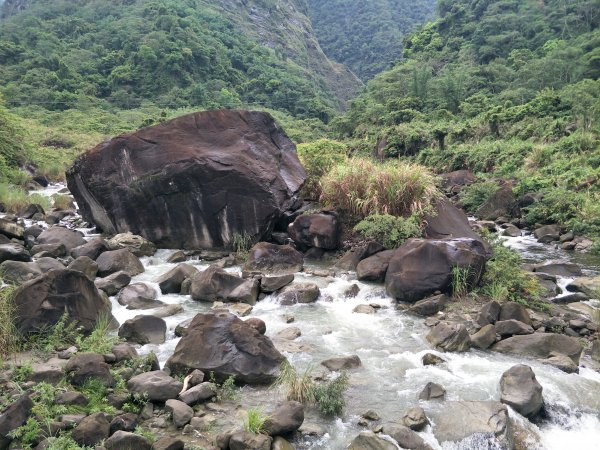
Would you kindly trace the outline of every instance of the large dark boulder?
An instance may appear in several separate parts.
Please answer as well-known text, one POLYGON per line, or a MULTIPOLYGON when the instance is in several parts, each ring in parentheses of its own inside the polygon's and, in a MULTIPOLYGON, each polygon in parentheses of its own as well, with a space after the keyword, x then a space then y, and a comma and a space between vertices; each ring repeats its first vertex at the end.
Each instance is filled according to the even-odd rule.
POLYGON ((197 268, 187 263, 181 263, 158 278, 157 282, 163 294, 177 293, 177 294, 181 292, 181 285, 186 278, 189 278, 198 273, 197 268))
POLYGON ((260 242, 251 249, 247 260, 243 267, 243 271, 248 273, 257 272, 268 274, 291 274, 302 271, 303 267, 303 255, 291 246, 287 245, 278 245, 264 242, 260 242))
POLYGON ((22 226, 9 220, 0 217, 0 234, 1 234, 10 238, 23 239, 25 230, 22 226))
POLYGON ((164 319, 150 315, 137 315, 134 318, 127 320, 120 326, 118 334, 119 336, 129 342, 133 342, 141 345, 150 344, 160 344, 165 342, 167 326, 164 319))
POLYGON ((284 435, 291 434, 300 428, 304 420, 304 408, 301 403, 294 401, 287 401, 277 407, 268 417, 264 425, 264 431, 271 436, 284 435))
POLYGON ((484 220, 496 220, 499 216, 516 217, 520 216, 520 212, 517 200, 513 192, 513 186, 509 183, 504 183, 495 191, 485 203, 478 208, 475 215, 484 220))
POLYGON ((259 333, 256 329, 233 314, 223 311, 218 311, 214 313, 200 314, 196 315, 166 365, 174 374, 186 374, 196 368, 206 373, 214 372, 216 378, 222 380, 232 375, 240 382, 251 383, 269 383, 275 380, 279 372, 280 365, 285 359, 275 348, 269 338, 259 333))
POLYGON ((226 271, 216 266, 210 266, 209 268, 193 277, 190 291, 192 299, 197 301, 212 302, 217 301, 236 302, 252 304, 256 303, 259 292, 259 282, 255 279, 244 279, 226 271))
POLYGON ((364 259, 384 250, 386 249, 380 244, 374 241, 371 241, 367 243, 356 247, 348 251, 336 262, 334 267, 341 270, 350 271, 354 271, 357 269, 357 265, 364 259))
POLYGON ((119 250, 107 251, 100 254, 96 261, 98 265, 98 276, 105 277, 116 272, 123 271, 132 277, 141 273, 145 270, 141 262, 129 249, 124 248, 119 250))
POLYGON ((175 399, 183 387, 183 383, 173 378, 166 373, 160 370, 155 370, 137 375, 128 380, 127 387, 130 392, 147 398, 152 402, 164 402, 170 399, 175 399))
POLYGON ((66 312, 70 321, 74 321, 86 332, 91 332, 100 316, 104 315, 111 318, 110 305, 101 295, 92 281, 84 274, 80 272, 66 269, 56 269, 48 272, 24 284, 15 291, 14 302, 16 309, 16 317, 15 324, 21 333, 28 333, 55 325, 66 312))
POLYGON ((320 213, 303 215, 299 216, 293 223, 288 226, 288 233, 294 242, 303 247, 314 247, 329 250, 337 249, 340 243, 341 229, 341 224, 336 212, 325 211, 320 213))
POLYGON ((386 290, 392 296, 401 301, 414 302, 430 295, 438 291, 447 292, 451 290, 453 271, 455 267, 468 271, 468 283, 470 287, 476 285, 484 271, 486 259, 486 251, 480 240, 466 239, 457 239, 432 240, 424 239, 409 239, 399 248, 395 251, 389 263, 385 280, 386 290))
POLYGON ((112 234, 129 231, 142 236, 162 248, 219 248, 231 246, 236 235, 248 235, 255 241, 263 240, 269 236, 275 224, 285 212, 298 206, 297 194, 304 182, 306 174, 297 156, 294 145, 268 113, 237 110, 215 110, 189 114, 161 124, 117 137, 94 148, 80 157, 67 172, 67 182, 86 220, 93 222, 104 231, 112 234))
POLYGON ((389 262, 394 254, 394 250, 385 250, 368 257, 359 262, 356 267, 356 271, 358 280, 380 282, 384 280, 388 268, 389 262))
POLYGON ((25 394, 20 397, 1 412, 0 413, 0 448, 7 448, 11 440, 10 433, 26 423, 34 404, 29 395, 25 394))

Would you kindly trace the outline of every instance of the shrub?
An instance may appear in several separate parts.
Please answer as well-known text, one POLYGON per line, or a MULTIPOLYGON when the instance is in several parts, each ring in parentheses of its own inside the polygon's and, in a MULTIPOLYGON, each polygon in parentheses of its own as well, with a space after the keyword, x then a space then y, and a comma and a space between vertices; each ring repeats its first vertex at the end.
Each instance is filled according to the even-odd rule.
POLYGON ((326 416, 332 416, 341 414, 345 405, 344 394, 348 387, 349 377, 345 371, 336 378, 316 386, 315 391, 315 398, 319 411, 326 416))
POLYGON ((344 209, 357 216, 363 217, 374 214, 386 214, 400 216, 408 216, 412 214, 421 214, 429 210, 435 199, 441 195, 436 185, 436 177, 423 166, 396 161, 384 163, 378 163, 362 158, 355 158, 342 163, 338 164, 321 180, 322 194, 321 199, 325 205, 344 209))
POLYGON ((256 409, 252 408, 247 411, 247 418, 244 424, 244 430, 255 434, 259 434, 263 433, 264 429, 264 425, 268 417, 264 415, 260 409, 256 409))
POLYGON ((483 182, 479 183, 475 183, 464 187, 460 192, 459 197, 462 204, 467 211, 473 213, 481 206, 490 199, 490 198, 498 189, 497 183, 493 182, 483 182))
POLYGON ((340 142, 327 139, 321 139, 315 142, 304 144, 299 144, 297 147, 298 155, 307 173, 307 177, 302 193, 307 197, 313 199, 318 199, 321 194, 320 180, 322 176, 328 172, 337 164, 342 163, 347 160, 347 155, 348 149, 346 145, 340 142))
POLYGON ((544 308, 540 302, 540 297, 542 292, 542 288, 537 279, 532 275, 522 269, 522 260, 519 254, 515 251, 503 245, 502 241, 498 238, 494 238, 491 242, 493 249, 493 256, 487 263, 485 272, 482 279, 482 292, 486 293, 499 300, 503 299, 525 304, 531 307, 538 308, 544 308))
POLYGON ((368 216, 357 224, 353 230, 368 238, 373 239, 388 249, 392 249, 400 247, 406 239, 420 236, 422 232, 420 220, 417 216, 413 215, 407 218, 400 217, 384 214, 382 215, 377 214, 368 216))

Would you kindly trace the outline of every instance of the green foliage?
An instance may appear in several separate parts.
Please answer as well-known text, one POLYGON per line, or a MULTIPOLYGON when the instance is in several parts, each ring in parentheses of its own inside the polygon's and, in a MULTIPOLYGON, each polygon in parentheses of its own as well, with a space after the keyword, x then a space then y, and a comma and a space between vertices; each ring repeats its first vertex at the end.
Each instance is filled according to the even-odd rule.
POLYGON ((321 199, 325 205, 344 209, 359 217, 363 217, 374 214, 386 214, 400 216, 419 215, 429 210, 433 202, 440 194, 436 186, 436 179, 428 170, 421 166, 399 162, 394 162, 379 164, 363 158, 355 158, 335 166, 321 179, 322 193, 321 199))
POLYGON ((88 400, 88 404, 84 407, 86 414, 92 414, 98 412, 104 412, 110 414, 114 414, 116 410, 113 406, 108 403, 107 397, 109 392, 107 387, 103 381, 95 378, 91 378, 86 380, 80 390, 85 395, 88 400))
POLYGON ((499 187, 497 183, 491 181, 487 182, 477 182, 464 187, 459 194, 460 202, 467 211, 472 213, 476 212, 478 208, 488 201, 493 194, 497 191, 499 187))
POLYGON ((6 211, 11 212, 16 212, 32 203, 41 205, 44 210, 50 209, 50 202, 48 198, 39 194, 29 194, 22 188, 18 186, 2 183, 0 183, 0 201, 5 207, 6 211))
POLYGON ((1 288, 0 289, 0 360, 6 359, 19 350, 19 333, 15 325, 16 321, 16 309, 13 300, 13 296, 15 288, 11 286, 6 286, 1 288))
POLYGON ((21 383, 27 380, 29 376, 34 372, 30 363, 26 363, 24 364, 13 367, 12 372, 13 372, 12 379, 17 383, 21 383))
POLYGON ((472 284, 473 272, 471 267, 464 267, 454 266, 452 269, 452 273, 451 288, 453 297, 457 299, 462 299, 467 295, 472 284))
POLYGON ((312 378, 312 366, 308 366, 301 376, 294 367, 286 360, 282 363, 280 373, 274 385, 282 388, 285 394, 285 398, 290 401, 297 401, 304 404, 309 404, 315 402, 315 384, 312 378))
POLYGON ((138 414, 140 414, 143 409, 148 402, 148 398, 147 394, 142 395, 138 393, 130 393, 127 400, 122 407, 123 411, 138 414))
POLYGON ((95 327, 89 335, 84 337, 79 336, 77 340, 77 346, 80 351, 85 352, 94 352, 102 354, 110 353, 114 345, 120 342, 120 338, 110 332, 110 316, 104 314, 98 317, 95 327))
POLYGON ((393 216, 384 214, 380 215, 376 214, 368 216, 357 224, 354 228, 354 231, 359 233, 365 237, 372 239, 379 243, 388 249, 394 249, 400 247, 406 239, 421 236, 422 232, 420 219, 417 215, 412 215, 407 218, 393 216))
MULTIPOLYGON (((195 0, 147 0, 120 2, 117 7, 107 10, 105 2, 98 0, 79 2, 39 0, 30 2, 27 9, 0 22, 1 85, 9 104, 34 104, 53 111, 81 110, 92 104, 104 108, 136 109, 150 101, 162 108, 233 108, 248 104, 287 111, 295 116, 327 120, 338 106, 338 88, 329 77, 329 63, 322 55, 308 49, 312 45, 308 20, 295 8, 272 8, 257 1, 245 2, 237 8, 226 8, 218 2, 195 0), (259 30, 249 26, 246 14, 263 16, 267 21, 259 30), (299 29, 288 27, 282 31, 278 25, 293 22, 299 29), (277 48, 273 49, 262 42, 274 43, 277 48)), ((350 91, 359 86, 348 76, 343 75, 335 80, 344 82, 350 91)))
POLYGON ((47 440, 48 443, 47 450, 90 450, 94 447, 81 446, 74 441, 70 434, 62 434, 57 437, 49 437, 47 440))
POLYGON ((155 442, 157 439, 156 435, 151 431, 147 429, 145 429, 139 426, 137 426, 134 431, 134 433, 139 435, 145 438, 151 442, 155 442))
POLYGON ((334 379, 325 382, 316 386, 314 394, 317 406, 320 412, 325 416, 335 416, 341 414, 345 405, 344 394, 348 387, 349 378, 346 372, 343 372, 334 379))
POLYGON ((214 372, 209 372, 209 381, 214 384, 217 388, 217 401, 231 400, 235 400, 239 395, 239 390, 235 383, 235 374, 228 377, 221 383, 217 382, 214 372))
POLYGON ((363 80, 369 79, 400 59, 402 55, 402 39, 415 25, 423 23, 425 19, 433 15, 435 4, 434 0, 326 0, 308 0, 309 14, 319 41, 325 53, 334 59, 346 65, 363 80))
POLYGON ((264 425, 268 417, 264 415, 260 409, 251 408, 247 412, 247 418, 244 424, 244 430, 256 434, 262 434, 264 431, 264 425))
POLYGON ((506 300, 521 303, 537 309, 544 309, 544 303, 540 301, 540 297, 543 290, 537 279, 532 275, 523 270, 521 257, 517 252, 503 245, 502 241, 498 238, 495 238, 490 241, 493 249, 493 255, 486 265, 486 269, 481 282, 481 289, 483 293, 489 295, 497 301, 502 301, 506 300))
POLYGON ((246 260, 253 245, 253 237, 245 232, 241 233, 234 233, 233 238, 233 249, 236 254, 237 258, 242 260, 246 260))
POLYGON ((25 424, 11 431, 10 435, 12 439, 20 440, 24 450, 31 450, 33 446, 39 439, 43 432, 43 430, 39 422, 34 417, 29 417, 25 424))
POLYGON ((298 145, 297 148, 298 155, 307 173, 307 178, 303 190, 303 194, 307 197, 314 200, 319 198, 321 194, 320 180, 322 176, 328 172, 336 165, 346 161, 348 150, 346 144, 328 139, 321 139, 314 142, 298 145))

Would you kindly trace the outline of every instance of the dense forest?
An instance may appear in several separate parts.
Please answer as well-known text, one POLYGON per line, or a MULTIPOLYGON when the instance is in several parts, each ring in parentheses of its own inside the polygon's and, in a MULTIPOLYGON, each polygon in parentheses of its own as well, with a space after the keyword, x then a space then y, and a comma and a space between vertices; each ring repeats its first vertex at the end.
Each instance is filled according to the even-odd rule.
POLYGON ((600 163, 598 145, 600 110, 600 2, 596 0, 567 1, 563 0, 500 0, 440 0, 438 4, 439 19, 426 24, 405 40, 405 60, 369 83, 364 93, 353 102, 348 113, 336 119, 334 126, 340 139, 354 139, 354 146, 368 152, 378 148, 379 157, 403 157, 428 165, 440 172, 468 168, 479 174, 481 181, 463 194, 463 202, 474 211, 498 189, 496 177, 509 179, 518 195, 531 194, 540 200, 527 210, 526 218, 530 224, 550 222, 562 224, 575 231, 593 233, 600 231, 600 163))
POLYGON ((6 3, 4 11, 27 6, 23 11, 5 18, 0 24, 0 77, 6 102, 10 105, 38 105, 49 110, 78 109, 91 102, 101 106, 132 110, 150 102, 162 108, 192 107, 197 108, 231 107, 249 105, 278 109, 299 117, 317 117, 326 122, 343 102, 355 93, 360 83, 349 71, 328 61, 312 34, 308 18, 295 6, 295 2, 233 1, 215 3, 198 0, 164 1, 145 0, 110 2, 119 4, 109 8, 104 0, 56 1, 39 0, 22 3, 15 1, 6 3), (295 29, 281 31, 276 25, 281 22, 294 22, 295 29))
POLYGON ((403 37, 414 28, 433 16, 435 8, 435 0, 374 0, 367 1, 359 0, 308 0, 310 18, 320 43, 326 54, 331 58, 346 65, 362 79, 366 80, 387 69, 402 57, 403 37))

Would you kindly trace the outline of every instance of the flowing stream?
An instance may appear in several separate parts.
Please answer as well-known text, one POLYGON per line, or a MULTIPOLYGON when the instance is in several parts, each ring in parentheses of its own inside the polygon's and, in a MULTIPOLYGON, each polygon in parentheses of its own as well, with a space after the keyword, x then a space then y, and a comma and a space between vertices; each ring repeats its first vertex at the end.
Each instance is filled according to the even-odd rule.
MULTIPOLYGON (((398 422, 409 407, 422 406, 430 418, 434 418, 440 402, 417 400, 418 394, 429 380, 445 386, 447 400, 499 400, 499 380, 503 372, 519 362, 531 365, 541 385, 550 418, 534 426, 511 410, 511 416, 531 429, 540 439, 530 444, 532 449, 563 450, 569 448, 596 449, 600 438, 600 373, 582 366, 578 374, 567 374, 555 368, 529 360, 476 350, 463 354, 437 352, 423 339, 428 330, 423 319, 395 309, 393 301, 387 297, 381 285, 363 283, 343 277, 321 277, 298 273, 295 280, 317 283, 321 289, 321 297, 315 304, 280 306, 271 295, 258 302, 250 315, 265 320, 269 337, 290 326, 298 327, 303 335, 293 342, 311 347, 309 352, 283 353, 300 372, 311 365, 317 371, 321 360, 331 357, 355 354, 361 358, 363 367, 351 372, 350 387, 346 395, 347 405, 343 417, 335 420, 325 420, 314 414, 308 414, 305 422, 323 429, 324 435, 293 442, 298 449, 343 449, 363 428, 357 424, 361 414, 370 409, 376 410, 384 422, 398 422), (443 357, 448 363, 437 366, 424 366, 420 359, 427 351, 443 357), (375 315, 353 313, 354 306, 367 303, 382 306, 375 315), (359 284, 360 290, 355 298, 344 298, 344 291, 353 283, 359 284), (283 317, 284 313, 296 319, 289 325, 283 317)), ((166 344, 141 346, 140 353, 156 352, 162 365, 172 353, 179 339, 174 334, 175 326, 198 313, 210 310, 211 305, 194 301, 188 296, 171 294, 161 295, 156 281, 159 276, 177 265, 165 262, 173 250, 159 250, 154 256, 141 258, 146 270, 131 281, 153 284, 164 304, 182 304, 184 312, 167 318, 168 334, 166 344)), ((506 244, 519 251, 527 262, 564 261, 575 259, 587 275, 599 272, 592 259, 558 250, 550 245, 539 244, 531 235, 517 238, 506 238, 506 244)), ((244 387, 239 401, 246 406, 272 405, 282 398, 275 389, 244 387)), ((435 449, 488 449, 473 443, 461 446, 447 443, 439 445, 432 432, 432 426, 428 426, 420 435, 435 449)), ((118 304, 113 296, 113 314, 120 323, 139 314, 152 314, 152 310, 132 311, 118 304)), ((187 261, 202 270, 210 264, 202 261, 187 261)), ((239 266, 227 270, 239 273, 239 266)))

